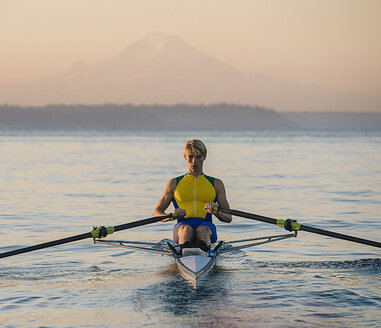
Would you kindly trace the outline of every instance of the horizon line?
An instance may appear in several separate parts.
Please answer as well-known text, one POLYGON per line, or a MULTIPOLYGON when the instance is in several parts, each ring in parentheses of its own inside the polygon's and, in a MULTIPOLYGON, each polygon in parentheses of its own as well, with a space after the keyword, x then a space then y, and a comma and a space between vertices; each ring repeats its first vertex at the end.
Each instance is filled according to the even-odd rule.
POLYGON ((0 108, 8 107, 41 109, 45 108, 62 106, 65 107, 104 107, 108 106, 119 107, 166 107, 170 108, 181 107, 209 107, 222 106, 227 107, 227 106, 244 108, 245 107, 262 109, 280 114, 381 114, 381 111, 362 111, 360 110, 356 111, 334 110, 310 111, 307 110, 303 111, 298 110, 290 111, 281 111, 264 106, 230 102, 199 103, 186 103, 181 102, 173 104, 157 103, 119 103, 115 102, 93 103, 53 103, 41 105, 30 105, 9 103, 5 102, 0 104, 0 108))

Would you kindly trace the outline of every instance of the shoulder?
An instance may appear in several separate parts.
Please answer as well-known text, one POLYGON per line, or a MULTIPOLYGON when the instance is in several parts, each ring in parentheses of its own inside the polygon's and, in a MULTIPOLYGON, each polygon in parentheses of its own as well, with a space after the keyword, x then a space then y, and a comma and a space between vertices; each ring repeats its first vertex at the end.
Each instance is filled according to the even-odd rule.
POLYGON ((186 175, 187 174, 183 174, 183 175, 178 176, 170 180, 174 180, 177 185, 186 175))
POLYGON ((169 179, 166 185, 166 190, 168 191, 172 191, 172 193, 175 189, 177 184, 177 180, 176 179, 178 178, 173 178, 169 179))
POLYGON ((218 178, 215 178, 215 185, 223 186, 224 185, 222 180, 218 178))
POLYGON ((225 189, 225 187, 223 181, 221 179, 215 178, 214 182, 214 186, 217 192, 218 191, 224 191, 225 189))
POLYGON ((205 179, 207 179, 214 187, 215 185, 215 181, 218 180, 214 177, 204 174, 203 174, 205 179))
POLYGON ((204 174, 205 178, 216 188, 214 189, 219 189, 224 188, 224 185, 221 179, 204 174))

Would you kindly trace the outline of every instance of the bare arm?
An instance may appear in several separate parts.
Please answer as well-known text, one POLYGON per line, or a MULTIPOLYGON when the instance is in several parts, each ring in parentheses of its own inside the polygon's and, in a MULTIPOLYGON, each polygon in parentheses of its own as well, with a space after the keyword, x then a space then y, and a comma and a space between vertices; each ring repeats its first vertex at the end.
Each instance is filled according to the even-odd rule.
MULTIPOLYGON (((226 195, 226 191, 223 182, 219 179, 215 179, 215 183, 214 185, 216 192, 216 199, 218 203, 219 206, 224 209, 230 209, 230 208, 226 195)), ((227 213, 223 213, 219 211, 214 210, 214 203, 208 203, 205 208, 208 212, 212 213, 217 219, 223 222, 229 223, 233 220, 231 215, 227 213), (208 204, 212 204, 209 207, 208 204)))
MULTIPOLYGON (((169 206, 173 198, 173 196, 176 186, 176 179, 174 178, 168 181, 164 189, 164 190, 163 194, 156 207, 153 213, 154 216, 157 216, 166 215, 165 211, 169 206)), ((183 209, 177 208, 174 212, 178 214, 181 217, 186 215, 186 211, 183 209)))

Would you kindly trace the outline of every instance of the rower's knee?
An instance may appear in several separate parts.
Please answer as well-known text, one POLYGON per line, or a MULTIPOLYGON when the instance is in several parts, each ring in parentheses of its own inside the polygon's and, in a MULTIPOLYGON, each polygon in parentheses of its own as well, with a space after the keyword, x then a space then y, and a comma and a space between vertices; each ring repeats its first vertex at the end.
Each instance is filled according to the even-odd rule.
POLYGON ((186 241, 190 241, 194 239, 194 230, 191 226, 184 224, 179 227, 178 232, 179 242, 180 244, 186 242, 186 241))
POLYGON ((203 225, 205 226, 201 226, 197 227, 196 231, 196 239, 206 241, 204 242, 210 243, 210 239, 212 235, 212 233, 211 229, 207 226, 203 225))
POLYGON ((186 224, 184 224, 180 226, 178 230, 179 232, 184 233, 193 233, 194 231, 194 229, 190 226, 186 224))

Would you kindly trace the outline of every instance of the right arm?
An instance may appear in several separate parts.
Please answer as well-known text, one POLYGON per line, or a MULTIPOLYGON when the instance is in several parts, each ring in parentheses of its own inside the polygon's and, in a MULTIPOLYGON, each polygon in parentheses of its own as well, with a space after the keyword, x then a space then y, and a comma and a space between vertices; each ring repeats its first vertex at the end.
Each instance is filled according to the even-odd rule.
MULTIPOLYGON (((164 190, 163 194, 156 207, 153 213, 154 216, 159 216, 166 215, 165 211, 166 211, 170 204, 173 198, 175 189, 176 189, 176 178, 173 178, 168 181, 164 189, 164 190)), ((186 215, 186 211, 183 209, 178 208, 174 210, 174 213, 176 213, 181 217, 186 215)))

